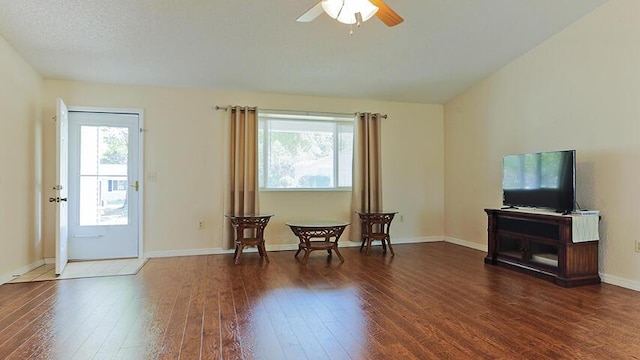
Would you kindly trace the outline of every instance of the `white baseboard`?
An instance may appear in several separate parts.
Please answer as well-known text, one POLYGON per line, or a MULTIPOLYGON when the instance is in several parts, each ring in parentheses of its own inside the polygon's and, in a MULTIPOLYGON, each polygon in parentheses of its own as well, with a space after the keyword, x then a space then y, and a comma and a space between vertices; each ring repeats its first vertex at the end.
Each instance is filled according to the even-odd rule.
POLYGON ((22 267, 11 272, 0 275, 0 285, 10 281, 17 277, 37 268, 40 266, 44 265, 44 260, 40 259, 28 265, 22 267))
POLYGON ((631 290, 640 291, 640 282, 632 280, 621 278, 616 276, 610 275, 604 273, 600 273, 601 281, 605 283, 626 288, 631 290))
POLYGON ((451 237, 445 237, 443 241, 448 242, 454 244, 459 245, 477 250, 487 252, 488 250, 488 245, 486 244, 479 244, 477 243, 459 239, 451 237))
POLYGON ((438 242, 445 241, 445 238, 441 236, 424 236, 426 237, 422 237, 400 238, 392 238, 392 244, 400 244, 419 243, 434 242, 438 242))
POLYGON ((199 249, 170 250, 158 251, 148 251, 144 253, 144 258, 157 258, 168 257, 191 256, 207 255, 220 254, 226 254, 233 253, 235 249, 209 248, 201 248, 199 249))
MULTIPOLYGON (((144 253, 144 258, 158 258, 167 257, 190 256, 206 255, 227 254, 232 254, 235 249, 211 248, 203 248, 199 249, 170 250, 160 251, 148 251, 144 253)), ((430 237, 396 238, 392 238, 392 244, 397 244, 420 243, 429 242, 444 241, 444 237, 432 236, 430 237)), ((267 251, 283 251, 298 250, 298 243, 293 244, 284 244, 266 245, 267 251)), ((351 241, 340 241, 340 247, 359 247, 362 243, 351 241)), ((258 250, 255 248, 249 248, 243 251, 250 252, 254 252, 258 250)))

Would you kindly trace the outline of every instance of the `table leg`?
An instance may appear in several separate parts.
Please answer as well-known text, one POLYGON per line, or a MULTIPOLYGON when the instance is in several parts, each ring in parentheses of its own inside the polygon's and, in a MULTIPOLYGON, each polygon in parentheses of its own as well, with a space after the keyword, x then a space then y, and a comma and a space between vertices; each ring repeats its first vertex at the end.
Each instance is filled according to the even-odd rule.
POLYGON ((259 245, 258 246, 259 251, 261 254, 262 257, 263 255, 268 264, 270 262, 267 253, 264 242, 263 242, 259 245))
POLYGON ((237 253, 237 256, 235 258, 235 264, 239 264, 241 259, 243 248, 243 246, 241 245, 239 245, 237 253))
POLYGON ((344 262, 344 259, 338 249, 337 244, 336 245, 334 248, 335 251, 341 262, 344 262))
POLYGON ((388 246, 392 256, 395 256, 390 240, 388 240, 388 246))

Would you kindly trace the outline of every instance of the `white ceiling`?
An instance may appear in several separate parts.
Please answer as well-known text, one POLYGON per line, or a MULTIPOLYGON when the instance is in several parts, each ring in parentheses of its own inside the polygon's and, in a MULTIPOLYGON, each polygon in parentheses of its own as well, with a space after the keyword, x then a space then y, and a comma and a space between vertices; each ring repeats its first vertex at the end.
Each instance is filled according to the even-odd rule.
POLYGON ((0 34, 10 43, 46 78, 162 86, 192 87, 262 92, 347 97, 422 103, 442 103, 534 47, 608 0, 385 0, 406 22, 389 29, 375 17, 366 22, 349 37, 349 26, 338 23, 324 14, 311 23, 299 23, 294 20, 318 0, 0 0, 0 34))

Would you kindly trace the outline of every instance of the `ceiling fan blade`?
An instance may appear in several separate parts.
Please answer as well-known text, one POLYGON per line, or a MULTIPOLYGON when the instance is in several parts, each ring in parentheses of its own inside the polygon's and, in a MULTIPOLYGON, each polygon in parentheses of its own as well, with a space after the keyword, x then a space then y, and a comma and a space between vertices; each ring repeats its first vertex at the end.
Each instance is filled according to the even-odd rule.
POLYGON ((325 11, 323 10, 322 5, 322 1, 319 1, 316 5, 311 8, 299 17, 298 17, 296 21, 301 22, 309 22, 313 20, 325 11))
POLYGON ((403 22, 405 20, 401 17, 393 10, 382 0, 369 0, 372 4, 378 7, 380 9, 376 12, 376 16, 385 24, 390 27, 397 25, 403 22))

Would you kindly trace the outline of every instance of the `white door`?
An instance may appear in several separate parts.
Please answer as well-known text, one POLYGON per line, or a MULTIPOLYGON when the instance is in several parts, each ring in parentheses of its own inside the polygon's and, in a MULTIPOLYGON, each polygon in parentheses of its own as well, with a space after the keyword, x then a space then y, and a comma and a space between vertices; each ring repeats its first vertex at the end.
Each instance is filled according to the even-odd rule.
POLYGON ((57 110, 56 119, 56 180, 57 184, 53 187, 56 192, 56 198, 50 198, 49 201, 55 203, 56 207, 56 226, 55 240, 56 244, 55 249, 55 271, 56 275, 60 275, 63 271, 68 261, 68 208, 67 204, 68 196, 68 116, 68 110, 62 99, 58 98, 56 106, 57 110))
POLYGON ((139 211, 139 114, 73 111, 69 112, 69 191, 73 200, 69 205, 69 259, 76 260, 106 259, 138 257, 139 211))

